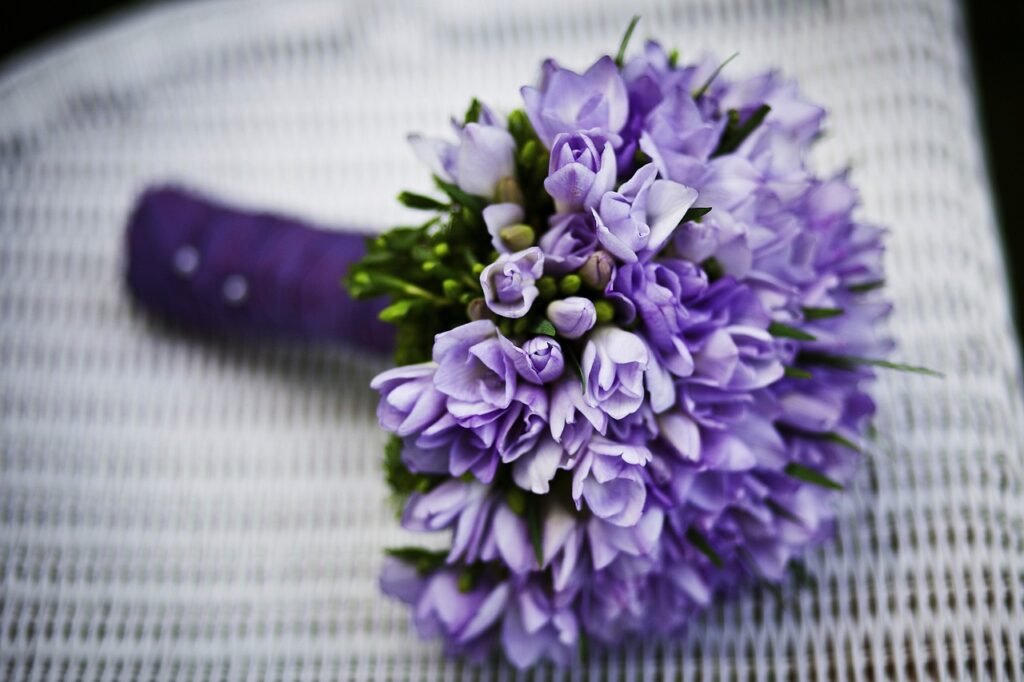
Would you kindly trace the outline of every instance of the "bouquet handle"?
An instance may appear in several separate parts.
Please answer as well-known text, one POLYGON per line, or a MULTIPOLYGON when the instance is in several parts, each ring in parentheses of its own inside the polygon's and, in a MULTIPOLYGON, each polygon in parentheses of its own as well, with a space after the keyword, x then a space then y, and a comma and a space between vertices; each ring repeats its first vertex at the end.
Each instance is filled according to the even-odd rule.
POLYGON ((171 186, 148 188, 137 201, 127 225, 127 285, 134 298, 148 311, 191 330, 218 335, 282 338, 347 344, 376 352, 389 352, 393 345, 394 329, 376 319, 383 301, 353 301, 341 284, 349 265, 364 256, 366 234, 325 229, 271 213, 249 212, 229 207, 191 191, 171 186))

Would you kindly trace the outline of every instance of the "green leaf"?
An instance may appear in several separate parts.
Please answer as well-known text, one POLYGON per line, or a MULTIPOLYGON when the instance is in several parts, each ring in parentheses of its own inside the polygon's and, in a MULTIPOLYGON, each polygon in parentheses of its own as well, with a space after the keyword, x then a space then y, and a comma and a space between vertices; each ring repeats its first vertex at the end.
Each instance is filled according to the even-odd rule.
POLYGON ((690 207, 683 216, 680 222, 698 221, 705 215, 711 211, 712 207, 690 207))
POLYGON ((526 515, 526 503, 527 505, 526 493, 520 488, 512 486, 506 494, 506 503, 511 511, 520 516, 526 515))
POLYGON ((531 541, 538 567, 543 566, 544 560, 543 556, 542 533, 540 517, 540 499, 535 494, 528 497, 526 508, 526 517, 527 525, 531 541))
POLYGON ((770 106, 764 104, 757 108, 745 121, 740 122, 738 113, 735 109, 728 111, 728 122, 717 147, 711 156, 715 157, 734 152, 752 132, 757 129, 771 110, 770 106))
POLYGON ((944 378, 944 375, 940 372, 924 367, 889 361, 882 359, 843 355, 834 355, 817 352, 801 353, 799 359, 803 362, 833 367, 838 369, 852 371, 858 366, 864 365, 939 378, 944 378))
POLYGON ((873 366, 881 368, 939 378, 944 378, 944 374, 940 372, 926 367, 888 361, 883 359, 868 358, 853 356, 845 356, 847 359, 856 364, 861 364, 873 366))
POLYGON ((846 312, 841 308, 806 307, 803 307, 802 311, 805 320, 810 321, 822 319, 827 319, 840 316, 846 312))
POLYGON ((736 52, 731 55, 717 67, 703 84, 696 90, 692 93, 692 97, 696 99, 700 98, 705 93, 712 83, 726 66, 738 56, 740 52, 736 52))
POLYGON ((861 452, 861 448, 854 442, 835 432, 829 432, 821 435, 821 439, 837 444, 857 452, 861 452))
POLYGON ((640 15, 634 15, 631 20, 622 38, 615 60, 615 64, 620 68, 624 65, 625 54, 629 43, 635 28, 640 20, 640 15))
POLYGON ((482 111, 482 104, 475 96, 471 101, 464 118, 464 123, 466 124, 478 122, 482 111))
POLYGON ((552 323, 547 319, 542 320, 533 328, 533 332, 536 334, 554 337, 557 333, 557 331, 552 323))
POLYGON ((568 344, 563 344, 563 355, 568 365, 572 367, 582 384, 582 390, 585 396, 587 389, 587 381, 581 365, 580 360, 573 346, 568 344))
POLYGON ((847 290, 853 293, 864 293, 879 289, 885 286, 886 280, 880 280, 862 283, 848 286, 847 290))
POLYGON ((710 560, 712 564, 720 569, 724 564, 723 560, 710 544, 706 537, 702 534, 694 527, 690 527, 686 533, 687 540, 699 551, 710 560))
POLYGON ((434 177, 435 184, 455 202, 474 213, 480 213, 488 202, 485 198, 467 193, 455 185, 444 180, 437 176, 434 177))
POLYGON ((397 198, 400 203, 409 208, 421 210, 446 210, 448 205, 431 197, 408 191, 402 191, 397 198))
POLYGON ((700 265, 707 275, 709 281, 713 282, 721 278, 724 274, 724 269, 718 260, 713 257, 711 257, 704 260, 700 265))
POLYGON ((813 378, 812 373, 803 369, 789 366, 784 366, 784 376, 788 378, 801 379, 809 379, 813 378))
POLYGON ((815 469, 796 463, 790 463, 784 468, 784 472, 791 477, 815 485, 836 490, 843 490, 843 486, 815 469))
POLYGON ((378 318, 383 322, 393 323, 403 319, 415 303, 415 299, 399 299, 386 307, 378 313, 378 318))
POLYGON ((772 322, 768 328, 768 332, 773 336, 781 338, 786 338, 805 341, 815 341, 816 337, 800 329, 791 326, 776 322, 772 322))
POLYGON ((424 548, 412 546, 404 546, 402 547, 386 548, 384 553, 416 568, 419 573, 424 574, 431 573, 444 565, 448 554, 448 550, 429 550, 424 548))

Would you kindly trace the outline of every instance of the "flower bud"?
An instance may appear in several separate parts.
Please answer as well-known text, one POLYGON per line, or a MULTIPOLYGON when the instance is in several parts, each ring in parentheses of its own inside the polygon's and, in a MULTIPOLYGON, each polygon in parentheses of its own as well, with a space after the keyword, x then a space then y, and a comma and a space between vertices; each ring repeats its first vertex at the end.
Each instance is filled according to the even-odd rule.
POLYGON ((483 298, 478 297, 470 300, 467 306, 466 313, 470 320, 474 321, 484 319, 489 317, 489 310, 483 298))
POLYGON ((534 230, 528 225, 520 223, 501 228, 499 231, 500 238, 503 243, 511 252, 515 252, 523 250, 533 245, 535 238, 534 230))
POLYGON ((524 201, 523 194, 515 178, 510 176, 507 176, 500 179, 496 186, 495 197, 497 203, 510 203, 522 205, 524 201))
POLYGON ((612 321, 615 315, 615 309, 612 303, 607 300, 598 300, 594 305, 597 321, 601 323, 606 323, 612 321))
POLYGON ((604 290, 614 273, 615 268, 614 261, 610 254, 602 250, 598 250, 589 256, 580 269, 578 273, 583 281, 589 286, 600 291, 604 290))
POLYGON ((582 283, 581 279, 576 273, 564 276, 559 283, 559 291, 565 295, 570 296, 578 292, 582 283))
POLYGON ((568 298, 551 302, 547 308, 547 316, 561 336, 572 339, 579 338, 593 327, 597 320, 597 314, 594 304, 588 299, 581 297, 568 297, 568 298))

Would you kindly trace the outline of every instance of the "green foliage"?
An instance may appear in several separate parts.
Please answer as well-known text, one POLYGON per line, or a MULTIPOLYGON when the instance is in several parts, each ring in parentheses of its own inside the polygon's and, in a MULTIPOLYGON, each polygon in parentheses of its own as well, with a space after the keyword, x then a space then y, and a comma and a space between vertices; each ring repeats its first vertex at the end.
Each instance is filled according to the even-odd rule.
POLYGON ((706 537, 694 527, 690 527, 686 533, 687 540, 710 561, 716 567, 721 568, 724 564, 723 560, 710 544, 706 537))
POLYGON ((712 208, 710 207, 690 207, 682 217, 681 222, 695 221, 700 222, 703 216, 711 212, 712 208))
POLYGON ((844 309, 838 308, 804 307, 802 310, 805 320, 810 321, 833 318, 844 314, 844 309))
POLYGON ((733 109, 729 110, 727 123, 716 149, 712 154, 713 157, 728 154, 736 151, 747 137, 757 129, 767 116, 771 109, 767 104, 762 104, 742 122, 739 118, 739 112, 733 109))
POLYGON ((773 336, 780 338, 785 338, 806 341, 814 341, 816 337, 802 330, 791 326, 776 322, 772 322, 768 328, 768 332, 773 336))
POLYGON ((724 68, 740 54, 735 52, 719 65, 702 85, 691 94, 694 99, 698 99, 705 94, 707 90, 724 68))
POLYGON ((943 374, 929 368, 875 358, 846 355, 837 355, 820 352, 801 352, 798 356, 798 361, 803 364, 818 365, 848 371, 853 371, 859 366, 869 366, 939 378, 943 378, 943 374))
POLYGON ((421 574, 430 574, 445 564, 448 550, 433 550, 412 546, 404 546, 385 549, 386 554, 412 566, 421 574))
POLYGON ((843 486, 815 469, 796 463, 791 463, 786 466, 784 470, 786 474, 793 478, 815 485, 836 490, 843 490, 843 486))
POLYGON ((632 18, 622 38, 615 60, 617 66, 622 67, 625 59, 625 54, 634 31, 640 19, 639 15, 632 16, 632 18))

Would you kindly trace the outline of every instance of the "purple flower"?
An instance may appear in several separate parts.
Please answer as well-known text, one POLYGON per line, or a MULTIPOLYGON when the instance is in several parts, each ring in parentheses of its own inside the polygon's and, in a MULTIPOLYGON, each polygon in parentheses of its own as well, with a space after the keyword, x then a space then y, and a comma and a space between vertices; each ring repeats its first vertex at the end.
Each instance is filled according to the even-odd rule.
POLYGON ((568 467, 568 454, 562 445, 548 437, 542 437, 533 450, 525 454, 515 461, 512 471, 513 479, 520 488, 536 494, 545 494, 549 492, 550 484, 558 469, 568 467))
POLYGON ((460 589, 456 570, 444 569, 427 576, 418 575, 415 568, 391 557, 386 563, 381 578, 382 591, 413 605, 414 622, 420 635, 425 638, 443 636, 453 654, 467 654, 480 658, 494 644, 489 639, 489 631, 500 622, 509 601, 510 589, 508 582, 492 584, 483 583, 467 591, 460 589))
POLYGON ((524 218, 524 212, 520 205, 513 203, 497 203, 486 206, 482 213, 485 224, 492 239, 492 246, 501 254, 510 253, 509 249, 501 237, 501 230, 514 225, 521 224, 524 218))
POLYGON ((593 253, 597 243, 596 225, 591 213, 571 213, 551 216, 550 227, 540 238, 539 245, 545 254, 545 270, 551 274, 565 274, 580 268, 593 253))
POLYGON ((468 508, 473 509, 478 508, 488 492, 488 488, 480 483, 472 482, 468 483, 458 479, 448 479, 427 493, 414 492, 407 501, 403 510, 402 525, 409 530, 419 532, 427 532, 443 530, 453 526, 464 516, 463 512, 468 508))
POLYGON ((637 411, 643 402, 644 394, 644 374, 651 359, 646 344, 634 334, 611 326, 602 326, 592 332, 584 349, 581 364, 586 386, 585 393, 588 403, 599 408, 613 419, 621 419, 637 411))
POLYGON ((575 658, 580 627, 577 614, 572 608, 556 605, 540 581, 532 581, 518 591, 503 621, 502 642, 510 661, 520 668, 527 668, 545 657, 561 666, 568 666, 575 658))
POLYGON ((437 368, 434 375, 434 383, 437 390, 448 396, 448 409, 453 414, 486 414, 496 410, 503 410, 511 404, 517 386, 515 366, 502 349, 496 327, 488 319, 468 323, 438 335, 435 340, 433 355, 437 368))
POLYGON ((551 403, 549 416, 551 435, 568 453, 575 455, 590 439, 595 430, 603 435, 607 431, 608 415, 588 402, 584 396, 582 386, 577 376, 563 378, 552 387, 551 403))
MULTIPOLYGON (((821 126, 821 109, 802 100, 795 87, 772 73, 733 83, 723 71, 696 97, 718 62, 677 67, 659 45, 651 43, 619 73, 607 57, 581 76, 547 62, 540 87, 523 89, 530 121, 552 153, 545 187, 561 212, 546 216, 523 198, 511 175, 500 178, 482 218, 501 257, 485 271, 480 309, 522 319, 506 339, 489 320, 475 322, 436 336, 433 363, 397 368, 375 378, 381 424, 402 437, 402 460, 421 484, 407 499, 402 524, 414 532, 451 532, 448 555, 411 555, 415 566, 385 565, 387 591, 412 604, 420 633, 442 636, 451 652, 476 655, 498 648, 519 668, 544 660, 570 663, 582 634, 606 644, 678 631, 720 595, 732 594, 754 574, 777 581, 789 560, 828 538, 834 525, 835 492, 793 476, 796 463, 844 485, 856 473, 857 453, 827 433, 858 441, 876 407, 865 390, 874 373, 870 367, 837 368, 808 362, 809 354, 883 357, 892 343, 874 328, 890 305, 855 286, 883 279, 881 229, 853 219, 857 196, 845 175, 816 179, 804 165, 808 145, 821 126), (540 274, 551 277, 575 273, 588 287, 584 295, 543 303, 559 337, 522 336, 539 318, 540 274), (766 102, 772 111, 736 150, 722 153, 722 134, 734 108, 742 122, 766 102), (614 304, 614 324, 596 324, 597 310, 595 296, 614 304), (698 196, 711 213, 682 223, 698 196), (778 324, 801 329, 814 339, 791 338, 778 324), (635 170, 638 146, 652 162, 635 170), (546 217, 550 229, 537 236, 533 231, 546 217), (616 189, 616 170, 632 176, 616 189)), ((459 153, 478 154, 481 177, 506 166, 480 132, 459 130, 460 141, 434 153, 443 178, 459 178, 459 153)), ((504 124, 488 112, 479 125, 503 129, 504 124)))
POLYGON ((651 452, 643 445, 632 445, 595 437, 589 443, 585 453, 573 470, 572 496, 579 509, 585 501, 588 509, 596 516, 618 526, 632 527, 640 520, 646 498, 646 486, 640 469, 651 459, 651 452))
POLYGON ((521 348, 502 336, 500 339, 503 349, 512 361, 517 371, 521 377, 535 384, 545 384, 553 381, 560 377, 564 369, 564 359, 560 344, 553 338, 546 336, 533 337, 524 343, 521 348))
POLYGON ((545 189, 554 200, 558 213, 594 209, 603 195, 614 187, 617 175, 615 155, 612 143, 603 131, 596 129, 584 132, 562 133, 555 138, 551 151, 548 176, 544 182, 545 189))
POLYGON ((596 310, 592 301, 582 297, 573 296, 564 299, 553 301, 548 305, 546 312, 547 317, 561 336, 571 339, 579 338, 593 327, 597 319, 596 310))
POLYGON ((646 258, 657 252, 669 238, 697 197, 697 191, 673 181, 657 179, 657 170, 653 163, 641 168, 615 192, 608 192, 601 198, 599 209, 594 211, 597 224, 599 242, 614 256, 623 262, 635 262, 642 257, 646 258))
POLYGON ((499 182, 506 178, 515 176, 515 142, 511 135, 501 126, 470 123, 458 131, 459 137, 458 145, 441 140, 414 135, 409 136, 409 141, 418 157, 428 165, 435 174, 447 181, 453 182, 468 193, 489 198, 495 196, 499 182))
POLYGON ((519 318, 526 315, 539 293, 535 283, 543 274, 544 254, 539 247, 531 247, 516 253, 502 255, 493 263, 487 266, 480 275, 480 280, 487 306, 495 313, 501 316, 511 318, 519 318))
POLYGON ((549 63, 546 75, 539 89, 527 86, 521 89, 528 117, 543 143, 550 148, 558 134, 597 129, 608 134, 618 133, 625 124, 628 113, 628 96, 618 68, 610 57, 604 56, 581 75, 549 63))
POLYGON ((445 395, 435 389, 433 381, 437 365, 432 362, 393 368, 376 376, 371 383, 371 387, 381 393, 381 398, 378 404, 377 414, 381 426, 392 433, 404 437, 421 431, 434 422, 442 415, 445 409, 445 395))
POLYGON ((719 142, 726 119, 708 120, 699 107, 685 83, 668 92, 660 103, 649 115, 646 121, 645 129, 640 138, 640 147, 652 160, 663 177, 691 186, 697 185, 702 177, 705 165, 719 142))
POLYGON ((683 334, 691 324, 691 315, 681 302, 692 299, 695 294, 707 287, 707 281, 703 271, 689 264, 674 269, 660 263, 635 263, 619 267, 611 290, 621 296, 628 312, 627 320, 636 312, 642 321, 645 335, 664 366, 675 376, 686 377, 693 373, 694 362, 683 334))
POLYGON ((664 512, 656 507, 648 507, 634 526, 619 526, 593 515, 587 523, 587 538, 591 553, 593 567, 598 570, 605 568, 622 554, 633 556, 648 556, 654 551, 662 532, 665 518, 664 512))

